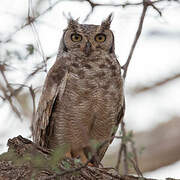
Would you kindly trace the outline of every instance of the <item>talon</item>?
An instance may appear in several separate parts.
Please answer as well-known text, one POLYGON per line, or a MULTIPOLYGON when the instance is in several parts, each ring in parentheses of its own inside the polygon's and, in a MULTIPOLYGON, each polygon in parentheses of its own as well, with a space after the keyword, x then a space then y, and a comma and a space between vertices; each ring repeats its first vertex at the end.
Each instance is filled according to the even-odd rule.
POLYGON ((88 163, 88 166, 93 167, 94 165, 92 163, 88 163))
MULTIPOLYGON (((85 155, 83 150, 79 150, 81 151, 73 152, 73 155, 77 158, 78 157, 84 165, 85 164, 86 164, 88 160, 86 156, 87 155, 85 155)), ((89 164, 89 163, 88 162, 88 164, 89 164)))
POLYGON ((71 152, 67 152, 65 155, 65 157, 70 158, 72 158, 71 152))

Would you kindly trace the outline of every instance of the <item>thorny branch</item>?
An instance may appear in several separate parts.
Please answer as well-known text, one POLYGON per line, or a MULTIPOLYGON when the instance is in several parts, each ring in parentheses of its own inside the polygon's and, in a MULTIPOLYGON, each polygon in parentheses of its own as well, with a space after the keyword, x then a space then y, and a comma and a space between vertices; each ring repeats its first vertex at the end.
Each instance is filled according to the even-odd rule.
MULTIPOLYGON (((7 37, 6 40, 2 41, 2 43, 7 43, 11 41, 13 37, 16 33, 24 28, 34 22, 40 17, 41 17, 54 8, 57 4, 61 2, 61 0, 57 0, 56 2, 51 5, 51 6, 46 9, 41 13, 38 15, 34 17, 28 16, 24 23, 18 28, 7 37)), ((29 12, 29 9, 28 10, 29 12)))
MULTIPOLYGON (((3 101, 8 100, 6 101, 10 104, 11 108, 16 115, 21 119, 21 114, 14 104, 13 101, 14 103, 13 97, 18 103, 17 96, 20 92, 26 85, 25 85, 33 76, 44 68, 45 68, 45 73, 47 70, 47 66, 46 62, 53 57, 54 57, 54 53, 50 56, 49 57, 45 57, 40 40, 39 39, 38 33, 35 26, 34 22, 41 16, 42 16, 48 12, 60 2, 61 1, 58 1, 51 5, 52 6, 48 8, 40 14, 35 17, 34 18, 34 13, 32 7, 32 0, 29 0, 28 12, 27 21, 26 23, 22 25, 18 28, 6 38, 6 40, 0 42, 4 44, 10 42, 15 34, 19 31, 26 27, 26 26, 31 25, 33 31, 36 39, 38 49, 37 50, 39 49, 40 55, 42 56, 43 60, 43 65, 41 62, 41 65, 34 68, 36 69, 32 72, 32 73, 28 75, 23 84, 22 84, 16 89, 12 88, 7 78, 5 73, 6 69, 6 64, 2 63, 4 64, 1 63, 0 67, 1 71, 1 74, 6 85, 7 90, 5 87, 1 86, 1 91, 3 92, 3 96, 0 96, 3 101)), ((35 99, 32 99, 33 101, 33 116, 34 118, 35 110, 35 99)), ((30 94, 32 98, 33 98, 32 90, 31 88, 30 94)))
MULTIPOLYGON (((153 3, 153 1, 147 0, 143 0, 142 5, 143 3, 143 8, 140 20, 136 34, 132 45, 130 51, 128 58, 126 62, 122 67, 123 71, 124 70, 123 74, 123 78, 125 79, 127 74, 128 67, 132 58, 133 53, 135 49, 137 43, 140 37, 142 30, 144 21, 148 7, 150 6, 158 12, 160 16, 162 15, 160 11, 153 3)), ((123 153, 124 157, 123 155, 123 160, 124 174, 128 174, 128 160, 131 162, 138 175, 141 175, 142 177, 142 174, 138 166, 136 151, 136 150, 133 143, 131 145, 133 151, 134 159, 136 161, 134 161, 129 157, 128 157, 127 153, 128 151, 127 146, 127 142, 122 140, 122 142, 119 150, 118 159, 116 167, 116 169, 119 169, 121 161, 121 157, 123 153)), ((126 137, 126 133, 124 120, 121 124, 121 129, 123 137, 126 137)))
MULTIPOLYGON (((120 148, 119 155, 119 158, 120 160, 122 155, 123 159, 123 174, 128 174, 129 169, 128 166, 127 151, 128 153, 127 144, 127 143, 125 139, 126 137, 126 135, 125 124, 123 120, 121 123, 121 129, 123 138, 122 141, 120 148)), ((116 167, 120 167, 120 164, 118 164, 117 163, 116 167)), ((118 160, 118 163, 122 162, 119 160, 118 160)))
MULTIPOLYGON (((109 4, 95 3, 90 0, 83 0, 83 1, 88 2, 92 9, 93 9, 98 6, 104 7, 102 6, 116 7, 120 7, 124 8, 128 6, 134 6, 136 7, 144 4, 143 0, 142 2, 139 2, 135 3, 129 2, 114 4, 109 4)), ((152 7, 156 9, 157 8, 153 5, 160 2, 166 1, 168 0, 153 0, 155 1, 151 1, 150 3, 152 6, 152 7)), ((169 0, 170 3, 170 1, 175 2, 179 2, 179 0, 169 0)), ((82 0, 75 0, 81 2, 82 2, 82 0)))
POLYGON ((28 88, 29 90, 30 95, 32 100, 33 111, 32 116, 32 122, 34 120, 35 116, 36 104, 35 104, 36 90, 39 88, 37 87, 38 88, 33 88, 32 85, 30 87, 24 84, 11 84, 9 85, 15 86, 19 86, 23 88, 28 88))
MULTIPOLYGON (((16 107, 13 102, 12 96, 8 94, 14 93, 12 92, 14 91, 13 89, 10 85, 7 78, 6 77, 5 72, 6 68, 6 64, 1 64, 0 67, 0 71, 4 81, 6 85, 6 88, 1 85, 0 84, 0 88, 4 96, 2 99, 7 100, 10 106, 13 111, 17 116, 17 118, 18 116, 20 120, 21 119, 21 115, 19 111, 16 107)), ((15 95, 14 97, 13 95, 13 97, 17 100, 15 95)))
MULTIPOLYGON (((58 0, 55 2, 41 13, 34 17, 28 16, 24 23, 18 28, 7 37, 6 40, 0 42, 5 43, 6 43, 10 42, 12 38, 16 33, 32 23, 36 21, 36 20, 44 15, 51 10, 57 5, 61 2, 63 2, 60 0, 58 0)), ((99 6, 101 7, 105 6, 112 7, 124 7, 122 8, 129 6, 135 6, 135 7, 143 4, 144 3, 143 1, 138 3, 131 3, 127 2, 120 4, 105 4, 95 3, 90 0, 75 0, 73 1, 82 2, 88 2, 92 9, 89 14, 88 12, 89 15, 93 12, 95 7, 99 6)), ((151 2, 151 6, 157 10, 159 13, 160 11, 153 5, 157 3, 169 1, 170 2, 175 2, 179 3, 180 1, 180 0, 155 0, 151 2)), ((67 1, 71 1, 73 0, 69 0, 67 1)))
MULTIPOLYGON (((98 7, 113 7, 117 8, 120 7, 124 8, 129 6, 133 6, 136 7, 144 4, 144 1, 135 3, 129 2, 114 4, 107 4, 95 3, 90 0, 75 0, 80 2, 83 1, 88 2, 91 8, 90 12, 87 14, 84 20, 84 22, 87 21, 91 14, 93 14, 95 8, 98 7)), ((159 10, 154 4, 167 1, 168 0, 156 0, 152 1, 149 1, 151 6, 156 10, 157 10, 160 15, 162 13, 159 10)), ((179 0, 169 0, 169 2, 175 2, 179 3, 179 0)), ((148 4, 148 1, 146 0, 147 2, 148 4)))
POLYGON ((28 13, 28 19, 29 21, 34 35, 38 49, 40 54, 43 59, 44 66, 45 68, 45 72, 47 72, 47 57, 45 57, 45 54, 42 47, 41 42, 39 38, 39 37, 34 21, 31 21, 31 19, 34 19, 34 13, 32 5, 32 0, 29 0, 28 13))
POLYGON ((150 0, 143 0, 143 9, 140 20, 137 31, 135 37, 135 38, 131 47, 130 52, 128 58, 126 62, 122 67, 123 71, 124 70, 123 77, 125 80, 127 73, 128 67, 132 57, 134 51, 137 43, 141 34, 144 21, 144 20, 148 7, 151 6, 161 15, 161 13, 150 0))

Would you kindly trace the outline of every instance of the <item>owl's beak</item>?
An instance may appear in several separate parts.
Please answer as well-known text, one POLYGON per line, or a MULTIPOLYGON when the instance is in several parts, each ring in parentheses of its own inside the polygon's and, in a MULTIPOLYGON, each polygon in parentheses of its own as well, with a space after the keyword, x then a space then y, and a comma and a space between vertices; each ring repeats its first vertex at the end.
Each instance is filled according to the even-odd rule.
POLYGON ((90 55, 91 51, 91 43, 88 41, 86 44, 85 48, 84 49, 85 54, 88 56, 90 55))

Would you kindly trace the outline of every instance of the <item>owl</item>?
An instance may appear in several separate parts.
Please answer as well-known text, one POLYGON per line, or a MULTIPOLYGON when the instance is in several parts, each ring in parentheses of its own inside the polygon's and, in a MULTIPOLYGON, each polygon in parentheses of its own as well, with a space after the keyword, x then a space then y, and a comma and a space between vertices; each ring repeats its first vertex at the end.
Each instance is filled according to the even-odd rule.
POLYGON ((59 146, 67 145, 65 156, 73 158, 79 158, 83 164, 90 161, 91 165, 98 166, 108 147, 112 141, 124 114, 124 110, 123 79, 121 75, 121 67, 115 55, 114 38, 113 32, 110 29, 110 25, 112 21, 112 15, 110 15, 99 25, 80 24, 78 21, 71 18, 68 21, 68 27, 64 31, 58 52, 56 61, 48 73, 44 84, 35 119, 33 123, 33 141, 39 145, 50 149, 54 149, 59 146))

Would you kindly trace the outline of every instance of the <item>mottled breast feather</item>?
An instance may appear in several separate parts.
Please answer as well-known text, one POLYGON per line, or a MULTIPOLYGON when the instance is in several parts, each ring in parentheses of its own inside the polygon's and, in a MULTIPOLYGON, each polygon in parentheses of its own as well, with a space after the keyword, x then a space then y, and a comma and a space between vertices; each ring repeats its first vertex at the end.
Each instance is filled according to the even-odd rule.
POLYGON ((63 35, 58 52, 57 59, 55 63, 49 71, 43 88, 38 107, 35 120, 33 122, 33 139, 38 145, 52 149, 67 144, 69 147, 65 155, 68 157, 76 158, 80 158, 84 164, 88 161, 89 156, 96 155, 91 162, 94 166, 99 164, 112 140, 124 115, 125 105, 123 87, 123 79, 121 75, 121 67, 116 57, 114 50, 114 37, 113 33, 110 29, 110 24, 112 20, 112 14, 108 18, 99 25, 95 25, 79 24, 76 20, 70 19, 68 26, 63 35))

